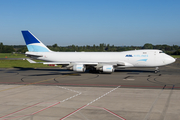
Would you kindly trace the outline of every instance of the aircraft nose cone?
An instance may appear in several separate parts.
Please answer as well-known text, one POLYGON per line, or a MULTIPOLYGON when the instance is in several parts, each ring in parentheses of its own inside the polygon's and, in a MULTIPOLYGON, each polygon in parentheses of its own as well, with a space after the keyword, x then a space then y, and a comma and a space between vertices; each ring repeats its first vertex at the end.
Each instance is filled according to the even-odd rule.
POLYGON ((171 64, 171 63, 175 62, 176 58, 175 60, 174 58, 170 56, 167 56, 163 59, 165 59, 165 63, 167 64, 171 64))

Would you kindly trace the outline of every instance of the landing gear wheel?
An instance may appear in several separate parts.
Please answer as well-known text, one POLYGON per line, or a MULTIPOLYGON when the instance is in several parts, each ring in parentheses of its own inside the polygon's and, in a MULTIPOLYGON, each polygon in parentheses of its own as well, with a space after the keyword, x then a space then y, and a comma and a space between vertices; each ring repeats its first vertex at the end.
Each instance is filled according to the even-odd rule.
POLYGON ((154 71, 156 75, 159 71, 157 70, 156 70, 154 71))
POLYGON ((159 67, 156 67, 155 69, 155 73, 156 75, 159 71, 160 73, 159 67))

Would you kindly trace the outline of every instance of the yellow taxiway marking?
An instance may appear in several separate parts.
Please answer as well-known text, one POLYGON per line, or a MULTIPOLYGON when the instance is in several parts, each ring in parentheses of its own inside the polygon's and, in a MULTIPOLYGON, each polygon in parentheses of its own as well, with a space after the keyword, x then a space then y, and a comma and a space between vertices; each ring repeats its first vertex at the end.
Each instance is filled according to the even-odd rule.
MULTIPOLYGON (((23 85, 22 85, 15 87, 9 88, 2 90, 0 90, 0 92, 7 91, 8 90, 12 90, 13 89, 22 87, 35 84, 48 81, 55 79, 56 78, 51 78, 49 79, 48 79, 36 82, 23 85)), ((64 75, 63 78, 64 77, 68 76, 69 75, 64 75)), ((63 77, 61 75, 60 77, 63 77)), ((58 78, 59 78, 59 77, 55 77, 58 78)))

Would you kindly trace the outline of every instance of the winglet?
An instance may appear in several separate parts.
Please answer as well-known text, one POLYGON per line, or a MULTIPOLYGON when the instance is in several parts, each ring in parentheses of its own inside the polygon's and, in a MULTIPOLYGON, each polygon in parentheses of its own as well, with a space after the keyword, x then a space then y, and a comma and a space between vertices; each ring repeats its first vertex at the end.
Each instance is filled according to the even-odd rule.
POLYGON ((37 38, 29 31, 22 31, 23 36, 27 46, 29 52, 51 52, 51 50, 50 50, 37 38))

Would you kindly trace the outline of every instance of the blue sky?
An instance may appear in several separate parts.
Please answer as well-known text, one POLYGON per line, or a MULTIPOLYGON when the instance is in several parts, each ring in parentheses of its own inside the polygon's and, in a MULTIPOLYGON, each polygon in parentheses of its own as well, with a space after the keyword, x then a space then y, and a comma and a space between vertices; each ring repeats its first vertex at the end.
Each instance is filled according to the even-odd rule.
POLYGON ((155 45, 159 44, 163 44, 174 45, 172 44, 180 45, 180 0, 0 0, 0 42, 6 45, 24 45, 25 43, 21 34, 21 30, 29 30, 46 45, 52 45, 56 43, 60 46, 75 45, 98 45, 102 43, 118 46, 126 45, 127 46, 133 45, 136 46, 142 46, 146 43, 151 43, 155 45))

